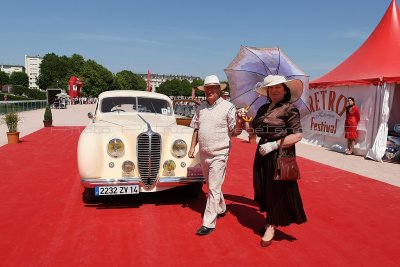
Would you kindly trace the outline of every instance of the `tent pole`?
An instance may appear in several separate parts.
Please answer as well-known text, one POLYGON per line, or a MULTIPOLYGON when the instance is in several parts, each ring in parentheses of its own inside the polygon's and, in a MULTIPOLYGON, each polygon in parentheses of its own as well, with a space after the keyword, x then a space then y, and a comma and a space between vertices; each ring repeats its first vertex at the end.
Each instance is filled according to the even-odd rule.
POLYGON ((376 92, 375 97, 375 104, 372 127, 372 138, 368 148, 367 151, 372 148, 376 138, 377 132, 377 126, 379 125, 379 121, 382 105, 381 97, 382 93, 381 92, 383 87, 380 83, 375 91, 376 92), (378 121, 378 124, 376 124, 376 121, 378 121), (378 111, 378 116, 377 114, 378 111))

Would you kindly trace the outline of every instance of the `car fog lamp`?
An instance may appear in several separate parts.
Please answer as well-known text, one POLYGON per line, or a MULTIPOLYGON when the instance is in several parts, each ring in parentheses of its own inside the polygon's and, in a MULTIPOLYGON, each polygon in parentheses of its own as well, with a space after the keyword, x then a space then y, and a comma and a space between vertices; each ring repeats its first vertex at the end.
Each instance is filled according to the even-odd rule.
POLYGON ((115 139, 110 140, 107 146, 107 151, 110 156, 114 158, 119 158, 123 156, 124 154, 124 144, 120 139, 114 138, 115 139))
POLYGON ((176 167, 176 165, 174 161, 172 160, 166 160, 163 165, 163 169, 168 172, 174 171, 176 167))
POLYGON ((185 141, 180 139, 179 139, 175 141, 174 141, 171 152, 173 156, 177 157, 178 158, 183 158, 185 155, 186 157, 187 149, 187 145, 185 141))
POLYGON ((131 161, 124 161, 122 165, 122 169, 125 173, 129 173, 133 171, 135 168, 135 166, 133 162, 131 161))

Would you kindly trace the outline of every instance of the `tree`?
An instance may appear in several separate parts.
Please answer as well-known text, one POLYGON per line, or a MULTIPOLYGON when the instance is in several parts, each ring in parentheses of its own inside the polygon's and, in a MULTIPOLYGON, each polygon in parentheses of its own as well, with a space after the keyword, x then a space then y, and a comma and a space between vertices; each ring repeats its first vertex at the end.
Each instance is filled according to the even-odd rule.
POLYGON ((204 96, 204 92, 197 89, 198 86, 200 86, 204 84, 204 81, 202 80, 196 80, 198 79, 192 81, 194 82, 191 83, 191 87, 194 88, 196 88, 195 91, 195 95, 198 96, 204 96))
POLYGON ((113 85, 113 74, 103 66, 97 63, 93 60, 87 60, 81 70, 80 76, 83 82, 82 92, 83 96, 90 96, 97 97, 101 92, 110 90, 113 85))
POLYGON ((221 81, 221 83, 223 83, 227 84, 227 86, 224 91, 230 93, 230 89, 229 82, 227 81, 221 81))
POLYGON ((65 62, 63 63, 60 57, 53 53, 49 53, 44 56, 40 66, 40 74, 38 78, 38 82, 39 88, 45 89, 53 87, 62 86, 62 82, 63 82, 61 78, 65 77, 66 72, 67 68, 64 66, 65 62), (58 80, 61 85, 57 83, 58 80))
POLYGON ((143 91, 146 90, 146 83, 139 75, 135 74, 132 72, 127 70, 123 70, 123 71, 117 73, 114 78, 118 89, 124 89, 139 90, 143 91))
POLYGON ((85 63, 84 59, 81 55, 73 54, 70 58, 66 56, 59 56, 53 53, 47 53, 44 57, 40 66, 40 73, 39 77, 38 82, 39 87, 44 89, 54 87, 67 88, 69 80, 71 76, 79 76, 82 69, 85 63))
POLYGON ((68 63, 68 71, 69 77, 72 76, 78 76, 80 73, 85 63, 85 59, 80 55, 78 54, 74 54, 69 58, 68 63))
POLYGON ((28 75, 24 72, 12 72, 9 79, 9 83, 13 85, 20 85, 26 87, 30 86, 29 85, 29 79, 28 75))
POLYGON ((157 88, 157 92, 162 93, 169 96, 191 96, 192 88, 191 90, 192 87, 189 81, 185 80, 184 80, 172 79, 174 80, 170 80, 163 83, 157 88))
POLYGON ((0 85, 4 85, 9 84, 9 78, 8 74, 2 71, 0 71, 0 85))

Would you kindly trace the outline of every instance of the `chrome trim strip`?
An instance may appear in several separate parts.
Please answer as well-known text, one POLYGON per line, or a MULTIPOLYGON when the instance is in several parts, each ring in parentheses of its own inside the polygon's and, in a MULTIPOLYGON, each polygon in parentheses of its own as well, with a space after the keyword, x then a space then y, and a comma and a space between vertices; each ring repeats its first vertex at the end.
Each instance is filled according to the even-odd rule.
POLYGON ((97 186, 101 186, 122 185, 140 185, 140 178, 90 178, 88 179, 81 179, 81 183, 84 187, 89 188, 93 188, 97 186))
POLYGON ((194 183, 205 183, 205 181, 204 177, 160 177, 157 183, 157 186, 160 187, 170 185, 186 185, 194 183))
MULTIPOLYGON (((140 178, 90 178, 88 179, 81 179, 81 183, 83 187, 89 188, 93 188, 97 186, 102 186, 125 185, 140 185, 142 188, 144 185, 140 178)), ((155 183, 156 187, 173 186, 186 185, 194 183, 205 183, 204 177, 160 177, 155 183)))

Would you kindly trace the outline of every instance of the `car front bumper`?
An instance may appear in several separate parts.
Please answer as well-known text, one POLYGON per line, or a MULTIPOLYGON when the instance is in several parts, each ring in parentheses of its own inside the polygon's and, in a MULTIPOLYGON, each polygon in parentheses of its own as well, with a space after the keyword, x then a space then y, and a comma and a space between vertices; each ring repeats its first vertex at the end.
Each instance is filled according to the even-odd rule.
MULTIPOLYGON (((86 179, 81 179, 81 183, 83 187, 88 188, 93 188, 97 186, 105 186, 136 185, 143 186, 143 183, 140 178, 90 178, 86 179)), ((198 176, 200 177, 160 177, 155 183, 157 187, 169 187, 174 186, 187 185, 195 183, 204 183, 205 181, 204 177, 198 176)))

